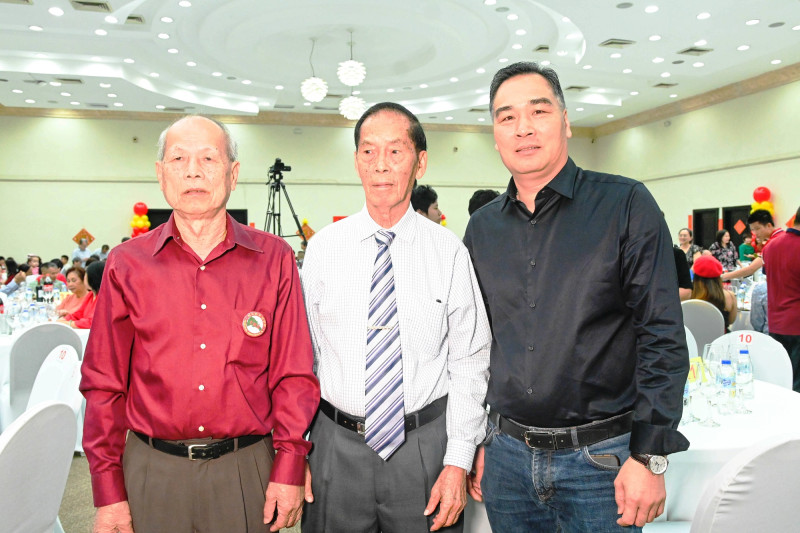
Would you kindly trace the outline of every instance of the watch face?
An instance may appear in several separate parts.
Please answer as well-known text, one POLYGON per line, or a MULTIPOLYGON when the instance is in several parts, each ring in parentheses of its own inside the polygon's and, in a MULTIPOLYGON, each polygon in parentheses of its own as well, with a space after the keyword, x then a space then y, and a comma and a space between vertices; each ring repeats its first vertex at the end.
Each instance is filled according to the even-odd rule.
POLYGON ((657 474, 663 474, 667 470, 668 462, 667 457, 656 455, 652 455, 654 456, 650 456, 648 467, 652 473, 657 474))

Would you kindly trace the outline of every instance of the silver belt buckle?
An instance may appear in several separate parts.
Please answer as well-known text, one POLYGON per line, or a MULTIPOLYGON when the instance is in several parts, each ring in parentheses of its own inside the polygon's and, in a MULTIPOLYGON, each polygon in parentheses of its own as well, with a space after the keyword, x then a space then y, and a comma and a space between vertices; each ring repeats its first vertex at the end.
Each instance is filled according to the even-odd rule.
POLYGON ((365 422, 356 422, 356 426, 357 432, 359 435, 364 436, 365 434, 365 422))
MULTIPOLYGON (((556 431, 549 431, 545 433, 547 433, 550 439, 552 447, 552 450, 557 450, 556 431)), ((526 431, 524 433, 525 442, 528 447, 534 449, 538 447, 533 445, 529 442, 529 434, 538 433, 542 433, 544 432, 526 431)), ((540 445, 539 448, 543 448, 540 445)))
POLYGON ((187 446, 188 450, 188 456, 189 460, 198 460, 202 459, 198 457, 194 457, 194 449, 197 448, 201 449, 205 449, 208 445, 204 444, 192 444, 187 446))

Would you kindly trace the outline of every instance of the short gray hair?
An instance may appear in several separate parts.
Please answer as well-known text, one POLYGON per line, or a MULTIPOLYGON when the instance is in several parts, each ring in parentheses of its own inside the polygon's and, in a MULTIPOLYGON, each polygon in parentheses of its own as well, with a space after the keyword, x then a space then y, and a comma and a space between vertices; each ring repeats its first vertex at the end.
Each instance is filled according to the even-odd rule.
POLYGON ((543 66, 534 62, 518 62, 501 69, 495 74, 490 86, 490 114, 494 115, 494 100, 497 92, 501 85, 507 80, 517 76, 533 74, 540 75, 547 81, 558 101, 559 106, 562 110, 566 108, 564 96, 557 73, 551 68, 543 66))
POLYGON ((166 145, 166 137, 170 128, 179 122, 188 118, 199 117, 209 120, 218 126, 224 134, 226 146, 226 154, 229 162, 234 162, 238 160, 238 150, 237 143, 233 139, 227 126, 223 123, 212 117, 201 114, 191 114, 179 118, 174 121, 166 128, 160 134, 157 145, 157 161, 163 161, 166 145))

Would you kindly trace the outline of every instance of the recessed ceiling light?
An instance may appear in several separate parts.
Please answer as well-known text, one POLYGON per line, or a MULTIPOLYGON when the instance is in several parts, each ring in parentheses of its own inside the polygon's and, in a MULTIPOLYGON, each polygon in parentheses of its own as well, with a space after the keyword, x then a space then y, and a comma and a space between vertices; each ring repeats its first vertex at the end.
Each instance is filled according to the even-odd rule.
POLYGON ((116 24, 118 23, 118 19, 115 16, 111 15, 107 15, 104 19, 106 23, 112 24, 116 24))
POLYGON ((704 66, 704 63, 702 62, 694 62, 692 66, 696 68, 699 68, 704 66))
POLYGON ((166 51, 171 54, 176 54, 180 51, 179 50, 175 48, 171 48, 166 51))
POLYGON ((622 56, 622 54, 620 53, 612 53, 611 55, 610 53, 610 58, 615 59, 621 58, 622 56))
POLYGON ((123 61, 128 64, 132 64, 135 63, 134 59, 130 58, 125 58, 123 61))
POLYGON ((741 45, 737 47, 738 52, 739 51, 744 51, 749 50, 750 46, 748 45, 741 45))
POLYGON ((499 61, 499 63, 505 63, 509 61, 508 58, 501 58, 497 61, 499 61))
POLYGON ((657 41, 661 40, 661 36, 659 35, 651 35, 649 38, 650 41, 657 41))
POLYGON ((484 90, 482 89, 476 89, 475 92, 477 94, 483 94, 484 90))
POLYGON ((572 21, 568 18, 570 17, 563 16, 561 20, 563 21, 561 22, 568 23, 572 21))
POLYGON ((187 61, 186 64, 187 66, 192 67, 198 66, 197 65, 197 63, 193 61, 187 61))
POLYGON ((159 73, 155 72, 152 72, 148 75, 153 78, 158 78, 160 76, 159 73))
POLYGON ((165 106, 163 105, 156 105, 155 107, 160 110, 164 110, 165 108, 165 106))
POLYGON ((485 68, 481 68, 483 67, 476 69, 476 73, 481 74, 485 73, 486 72, 485 68))
POLYGON ((559 50, 557 53, 558 56, 562 57, 567 55, 568 53, 567 51, 563 50, 559 50))
POLYGON ((452 77, 448 80, 451 82, 457 82, 459 81, 457 77, 452 77))
POLYGON ((695 46, 704 46, 708 45, 707 40, 701 39, 703 40, 699 40, 694 43, 695 46))
POLYGON ((48 12, 52 15, 58 17, 62 16, 64 13, 63 9, 62 9, 58 7, 52 7, 48 9, 48 12))
POLYGON ((491 6, 496 4, 496 0, 484 0, 484 4, 488 6, 491 6))
POLYGON ((522 45, 518 43, 516 43, 512 45, 512 49, 517 50, 521 49, 522 47, 522 45))
POLYGON ((172 23, 173 21, 174 20, 170 17, 166 16, 160 18, 160 21, 164 23, 172 23))
POLYGON ((479 117, 477 120, 480 122, 484 122, 486 119, 483 117, 479 117))
POLYGON ((540 62, 540 65, 544 66, 548 66, 552 64, 551 63, 549 60, 545 60, 540 62))
POLYGON ((361 91, 357 90, 355 90, 351 93, 354 95, 360 95, 361 93, 361 91))
POLYGON ((776 65, 780 64, 782 61, 779 59, 775 59, 771 61, 771 64, 776 65))
POLYGON ((576 108, 576 111, 581 112, 579 111, 584 111, 584 108, 583 107, 580 107, 576 108))
POLYGON ((746 25, 750 26, 754 25, 759 24, 760 20, 756 19, 753 19, 746 21, 746 25))
POLYGON ((111 86, 111 84, 109 83, 101 83, 98 85, 102 88, 110 88, 111 86))
POLYGON ((70 97, 71 95, 71 93, 67 92, 61 92, 60 95, 66 97, 70 97))
POLYGON ((607 114, 607 116, 606 114, 607 118, 614 118, 614 115, 612 114, 607 114))
POLYGON ((394 93, 395 91, 395 89, 394 88, 390 88, 385 91, 388 93, 394 93))
POLYGON ((523 36, 527 34, 526 30, 522 29, 517 29, 514 33, 518 36, 523 36))
POLYGON ((800 25, 795 25, 797 26, 792 27, 792 30, 796 31, 800 30, 800 25))
POLYGON ((192 6, 190 5, 192 5, 190 1, 186 0, 182 0, 177 4, 181 7, 187 8, 192 6))
POLYGON ((511 13, 513 14, 508 14, 506 18, 511 21, 515 21, 519 19, 518 15, 511 13))
POLYGON ((222 75, 222 73, 217 71, 216 72, 212 72, 212 76, 217 77, 221 77, 222 75))
POLYGON ((252 81, 247 79, 244 80, 243 79, 241 83, 245 85, 251 85, 252 83, 252 81))
POLYGON ((31 104, 34 104, 36 101, 33 99, 27 99, 26 98, 25 103, 31 104))
POLYGON ((632 73, 632 69, 628 68, 627 68, 622 71, 624 74, 628 74, 632 73))
POLYGON ((34 31, 43 31, 43 29, 41 26, 31 25, 30 27, 29 25, 29 30, 34 31))
POLYGON ((92 61, 97 62, 101 61, 102 59, 101 57, 97 56, 92 56, 91 59, 92 61))
POLYGON ((669 97, 671 98, 675 98, 679 95, 675 94, 670 94, 669 97))
POLYGON ((108 92, 107 97, 112 98, 116 98, 117 96, 117 94, 113 93, 109 93, 108 92))
POLYGON ((166 33, 159 33, 158 36, 158 38, 165 40, 170 38, 170 35, 166 33))
POLYGON ((311 106, 311 103, 309 102, 304 102, 303 105, 306 106, 311 106))
POLYGON ((71 101, 70 104, 72 105, 76 105, 74 106, 80 105, 80 102, 76 101, 71 101))
POLYGON ((124 104, 120 102, 115 102, 114 101, 113 106, 118 107, 123 107, 124 104))
POLYGON ((102 29, 96 29, 94 32, 95 35, 100 36, 105 36, 109 33, 106 30, 102 29))
POLYGON ((656 57, 651 61, 654 63, 659 64, 657 63, 662 63, 664 60, 665 59, 660 57, 656 57))
POLYGON ((592 68, 592 66, 590 65, 585 65, 582 67, 584 70, 588 70, 592 68))
POLYGON ((639 92, 637 91, 631 91, 630 94, 631 96, 635 96, 639 94, 639 92))
POLYGON ((63 84, 60 82, 56 81, 53 81, 49 82, 50 85, 55 87, 59 87, 63 84))
POLYGON ((671 76, 672 75, 668 72, 664 72, 659 75, 663 78, 667 78, 671 76))
POLYGON ((645 8, 645 12, 649 14, 656 13, 659 9, 659 7, 655 5, 650 5, 652 6, 648 6, 645 8))
POLYGON ((423 89, 428 88, 428 84, 423 83, 419 85, 419 88, 423 89))
POLYGON ((22 94, 23 92, 22 90, 18 89, 13 89, 12 92, 18 94, 22 94))
POLYGON ((702 12, 697 15, 697 19, 699 20, 703 20, 707 19, 711 17, 711 14, 707 12, 702 12))
POLYGON ((282 85, 276 85, 275 88, 277 90, 284 90, 284 86, 282 85))
POLYGON ((446 115, 445 120, 453 120, 453 117, 451 116, 447 116, 446 115))

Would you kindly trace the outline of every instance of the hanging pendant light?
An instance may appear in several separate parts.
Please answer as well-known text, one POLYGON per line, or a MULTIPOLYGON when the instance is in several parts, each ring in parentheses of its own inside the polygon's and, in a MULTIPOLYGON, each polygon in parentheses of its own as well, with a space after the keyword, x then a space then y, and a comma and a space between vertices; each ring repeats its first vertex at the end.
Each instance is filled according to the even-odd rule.
POLYGON ((353 42, 352 37, 353 31, 349 29, 350 35, 350 59, 340 63, 337 72, 338 79, 345 85, 352 87, 358 86, 360 84, 364 81, 366 74, 366 70, 363 63, 353 60, 353 42))
POLYGON ((339 108, 340 114, 349 120, 358 120, 366 110, 366 103, 361 97, 351 95, 340 100, 339 108))
POLYGON ((301 93, 305 100, 312 102, 320 102, 327 96, 328 90, 328 84, 323 80, 315 75, 312 58, 315 46, 316 38, 311 38, 312 46, 309 61, 312 72, 312 77, 308 78, 301 83, 301 93))

